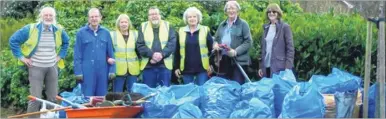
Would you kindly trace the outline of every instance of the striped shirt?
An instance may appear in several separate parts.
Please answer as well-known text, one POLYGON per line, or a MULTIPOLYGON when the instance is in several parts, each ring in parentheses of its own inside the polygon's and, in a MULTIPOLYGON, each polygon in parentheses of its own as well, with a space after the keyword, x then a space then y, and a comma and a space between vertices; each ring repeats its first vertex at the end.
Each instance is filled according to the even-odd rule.
POLYGON ((52 30, 50 31, 42 31, 41 35, 40 40, 37 45, 36 51, 34 53, 31 58, 32 62, 32 66, 43 67, 51 67, 55 65, 56 63, 56 57, 57 55, 55 51, 55 45, 54 34, 52 30))

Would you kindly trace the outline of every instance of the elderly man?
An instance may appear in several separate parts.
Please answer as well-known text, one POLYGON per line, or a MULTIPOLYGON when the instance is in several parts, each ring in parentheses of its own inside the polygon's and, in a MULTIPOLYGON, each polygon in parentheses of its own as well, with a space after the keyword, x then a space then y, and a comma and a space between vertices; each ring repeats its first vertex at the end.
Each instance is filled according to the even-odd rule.
POLYGON ((91 8, 88 13, 88 23, 85 27, 80 28, 76 35, 76 39, 74 51, 74 70, 76 78, 81 83, 82 87, 82 91, 85 96, 104 96, 107 94, 108 82, 108 78, 113 79, 115 76, 115 64, 108 64, 108 61, 112 63, 114 57, 111 37, 109 31, 105 28, 100 25, 101 20, 102 16, 100 12, 97 8, 91 8))
MULTIPOLYGON (((67 51, 69 38, 67 34, 62 27, 56 23, 56 13, 54 8, 49 7, 42 8, 38 17, 38 23, 33 23, 25 26, 21 29, 16 32, 10 37, 9 42, 12 52, 15 57, 19 59, 19 64, 27 66, 28 70, 28 78, 30 85, 29 91, 31 95, 42 99, 42 92, 44 86, 46 91, 47 100, 51 101, 55 101, 55 97, 58 92, 58 68, 64 68, 64 63, 62 59, 65 58, 67 51)), ((39 110, 41 103, 36 101, 29 101, 27 112, 35 112, 39 110)), ((31 118, 38 118, 40 115, 35 115, 31 118)))
POLYGON ((159 84, 165 86, 170 86, 171 75, 171 71, 173 67, 173 57, 172 53, 174 52, 176 43, 175 31, 170 27, 168 22, 161 20, 160 11, 157 7, 151 7, 148 12, 148 21, 141 24, 139 35, 137 42, 137 48, 139 52, 142 57, 141 66, 141 70, 143 70, 143 82, 150 87, 154 88, 159 84))

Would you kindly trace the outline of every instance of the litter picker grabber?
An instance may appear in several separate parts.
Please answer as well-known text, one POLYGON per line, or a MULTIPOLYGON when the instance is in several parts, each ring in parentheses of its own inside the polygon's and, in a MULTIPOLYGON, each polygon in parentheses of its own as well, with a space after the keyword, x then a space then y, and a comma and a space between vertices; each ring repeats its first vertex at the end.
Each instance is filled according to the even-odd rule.
POLYGON ((82 108, 87 108, 87 107, 80 104, 74 103, 63 98, 59 96, 56 96, 56 99, 59 100, 63 101, 69 104, 74 108, 79 108, 84 109, 82 108))
POLYGON ((245 72, 243 68, 241 67, 239 63, 238 64, 235 58, 232 58, 240 71, 244 77, 246 81, 247 79, 248 82, 252 82, 251 81, 248 76, 245 72))
POLYGON ((31 95, 28 96, 29 100, 33 101, 37 101, 48 104, 49 105, 55 107, 60 107, 60 108, 64 106, 59 105, 49 101, 41 99, 31 95))

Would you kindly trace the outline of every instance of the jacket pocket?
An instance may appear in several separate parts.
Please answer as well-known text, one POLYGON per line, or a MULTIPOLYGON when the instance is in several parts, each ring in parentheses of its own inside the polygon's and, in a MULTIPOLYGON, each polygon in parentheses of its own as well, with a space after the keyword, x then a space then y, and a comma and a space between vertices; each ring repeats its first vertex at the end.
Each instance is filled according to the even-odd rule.
POLYGON ((82 44, 87 44, 91 43, 91 40, 89 39, 83 39, 82 42, 82 44))
POLYGON ((277 56, 275 57, 277 60, 284 61, 285 59, 285 57, 283 56, 277 56))

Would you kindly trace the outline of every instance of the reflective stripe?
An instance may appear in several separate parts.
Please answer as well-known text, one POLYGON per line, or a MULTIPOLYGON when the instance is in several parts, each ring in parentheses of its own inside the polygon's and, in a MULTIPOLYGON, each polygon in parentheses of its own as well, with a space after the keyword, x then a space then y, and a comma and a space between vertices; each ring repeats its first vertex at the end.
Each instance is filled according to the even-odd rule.
POLYGON ((119 62, 127 62, 125 61, 129 62, 133 62, 138 60, 138 58, 131 58, 126 60, 125 58, 116 58, 116 61, 119 62))
POLYGON ((135 49, 133 48, 117 48, 119 47, 115 48, 115 52, 120 52, 133 51, 135 49))
POLYGON ((168 41, 161 41, 161 44, 167 44, 168 41))
MULTIPOLYGON (((208 57, 208 54, 204 54, 200 55, 202 57, 200 58, 204 58, 208 57)), ((181 58, 185 58, 185 56, 180 56, 181 58)))
POLYGON ((148 46, 152 45, 151 44, 151 42, 147 41, 145 41, 145 44, 148 46))

